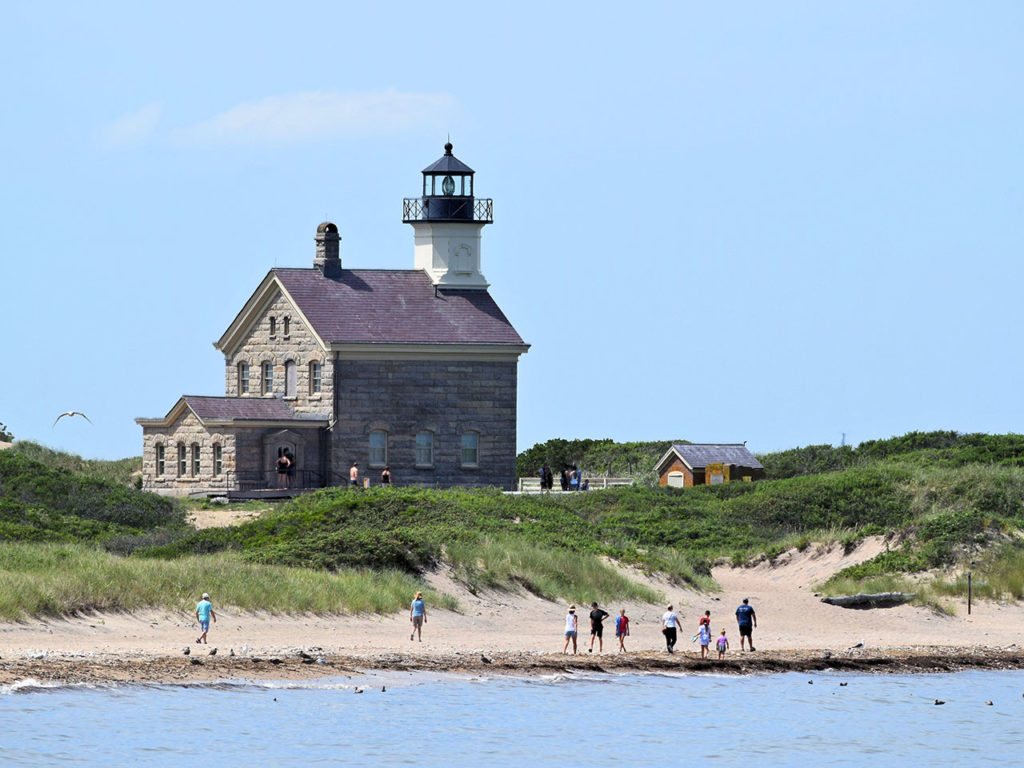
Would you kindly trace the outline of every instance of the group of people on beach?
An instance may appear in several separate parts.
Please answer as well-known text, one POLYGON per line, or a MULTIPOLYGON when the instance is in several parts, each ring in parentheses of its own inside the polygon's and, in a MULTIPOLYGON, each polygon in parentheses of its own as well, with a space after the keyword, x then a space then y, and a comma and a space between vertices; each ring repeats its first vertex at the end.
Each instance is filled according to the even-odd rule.
MULTIPOLYGON (((736 611, 737 625, 740 637, 741 650, 755 650, 752 637, 753 628, 757 625, 755 611, 745 597, 736 611)), ((674 653, 682 623, 671 604, 661 618, 661 631, 665 638, 667 653, 674 653)), ((591 604, 590 614, 591 634, 589 653, 593 652, 595 640, 598 644, 598 653, 603 652, 603 621, 611 615, 601 608, 596 601, 591 604)), ((690 639, 700 645, 701 658, 709 658, 712 643, 711 612, 707 610, 699 620, 697 633, 690 639)), ((571 642, 574 654, 578 653, 577 640, 579 632, 579 622, 574 603, 569 608, 565 618, 563 654, 567 652, 571 642)), ((629 621, 624 608, 615 621, 615 630, 619 645, 618 652, 626 652, 625 639, 630 634, 629 621)), ((718 658, 724 658, 730 646, 727 631, 724 627, 715 640, 718 658)))
MULTIPOLYGON (((757 625, 756 614, 747 597, 735 611, 742 650, 749 644, 749 650, 754 651, 752 632, 757 625)), ((603 639, 604 621, 611 616, 594 601, 589 612, 590 628, 590 645, 587 652, 592 654, 596 640, 599 653, 603 653, 603 639)), ((668 654, 674 654, 682 622, 670 603, 661 618, 661 631, 665 638, 668 654)), ((417 639, 422 643, 422 629, 427 620, 426 605, 421 591, 417 591, 410 605, 409 619, 412 627, 410 641, 417 639)), ((216 623, 216 616, 208 593, 204 592, 194 611, 202 633, 195 643, 206 643, 211 618, 216 623)), ((709 658, 712 641, 711 612, 707 609, 698 622, 697 633, 690 639, 694 642, 699 641, 701 658, 709 658)), ((571 604, 565 617, 563 654, 567 653, 570 642, 575 655, 578 651, 579 622, 575 604, 571 604)), ((615 620, 615 635, 618 641, 618 653, 626 653, 625 640, 630 634, 630 621, 623 607, 615 620)), ((730 646, 726 629, 722 628, 715 641, 719 659, 723 659, 730 646)))

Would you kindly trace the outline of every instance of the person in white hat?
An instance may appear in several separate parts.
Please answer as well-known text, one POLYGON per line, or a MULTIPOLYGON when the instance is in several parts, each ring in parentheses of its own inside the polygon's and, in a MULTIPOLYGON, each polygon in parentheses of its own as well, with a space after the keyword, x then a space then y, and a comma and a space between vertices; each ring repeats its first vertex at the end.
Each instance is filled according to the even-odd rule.
POLYGON ((209 598, 209 594, 204 592, 202 595, 202 600, 197 604, 196 611, 196 616, 203 634, 194 642, 198 643, 207 643, 207 633, 209 629, 210 621, 210 617, 216 623, 216 615, 212 608, 212 604, 209 598))

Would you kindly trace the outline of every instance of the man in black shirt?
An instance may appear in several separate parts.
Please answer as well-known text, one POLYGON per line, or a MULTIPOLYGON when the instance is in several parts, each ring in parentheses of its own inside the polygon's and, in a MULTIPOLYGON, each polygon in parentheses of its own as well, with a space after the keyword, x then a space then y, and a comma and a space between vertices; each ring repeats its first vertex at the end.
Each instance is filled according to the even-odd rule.
POLYGON ((603 653, 603 620, 609 616, 609 613, 598 607, 598 603, 596 601, 592 603, 592 609, 590 613, 591 627, 591 642, 589 652, 592 654, 595 636, 599 644, 599 653, 603 653))

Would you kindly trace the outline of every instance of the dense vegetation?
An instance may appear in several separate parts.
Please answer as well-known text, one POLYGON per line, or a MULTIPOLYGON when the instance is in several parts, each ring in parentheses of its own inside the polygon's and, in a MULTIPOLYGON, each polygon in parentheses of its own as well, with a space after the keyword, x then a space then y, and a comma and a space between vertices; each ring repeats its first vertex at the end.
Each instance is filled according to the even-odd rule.
MULTIPOLYGON (((184 525, 181 510, 172 502, 92 477, 51 469, 17 452, 0 452, 0 539, 22 542, 78 542, 68 562, 92 563, 80 547, 96 552, 96 570, 112 574, 161 572, 148 578, 161 583, 216 563, 221 572, 274 569, 279 575, 313 571, 352 579, 375 591, 380 583, 420 584, 417 576, 438 563, 446 563, 470 589, 522 587, 542 596, 608 600, 623 597, 654 599, 658 596, 628 581, 605 558, 665 574, 677 582, 711 589, 710 564, 719 557, 740 563, 818 541, 837 541, 850 547, 866 535, 885 535, 888 547, 880 556, 841 573, 831 586, 836 590, 889 582, 896 576, 976 560, 980 583, 992 594, 1015 594, 1024 589, 1024 550, 1017 543, 1024 528, 1024 436, 914 433, 851 447, 814 446, 761 456, 772 480, 682 489, 659 488, 644 484, 590 493, 512 496, 494 490, 328 489, 293 500, 237 527, 196 530, 184 525)), ((555 460, 542 456, 575 456, 577 466, 604 455, 611 474, 620 474, 619 460, 638 463, 644 451, 656 461, 668 443, 614 445, 607 441, 550 441, 519 458, 526 466, 555 460)), ((239 606, 255 600, 244 584, 261 582, 255 577, 233 585, 224 586, 239 606)), ((334 596, 329 605, 351 605, 334 596)))
POLYGON ((8 452, 18 453, 49 468, 65 472, 84 475, 101 480, 137 488, 141 487, 141 476, 142 462, 141 457, 133 457, 116 460, 85 459, 77 455, 55 450, 31 441, 22 440, 14 443, 8 452))
POLYGON ((90 476, 51 468, 12 449, 0 452, 0 540, 35 541, 99 541, 120 535, 137 535, 161 529, 184 528, 184 512, 170 500, 90 476))

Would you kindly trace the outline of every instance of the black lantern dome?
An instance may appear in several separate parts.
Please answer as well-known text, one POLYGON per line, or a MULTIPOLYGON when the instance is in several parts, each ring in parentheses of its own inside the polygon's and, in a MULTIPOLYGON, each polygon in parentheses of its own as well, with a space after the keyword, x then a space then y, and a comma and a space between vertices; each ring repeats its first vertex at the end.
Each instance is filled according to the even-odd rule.
POLYGON ((444 145, 445 155, 422 171, 423 179, 422 194, 420 198, 404 199, 403 221, 464 221, 487 223, 492 221, 492 199, 476 200, 474 196, 474 170, 453 155, 453 145, 449 142, 444 145))

